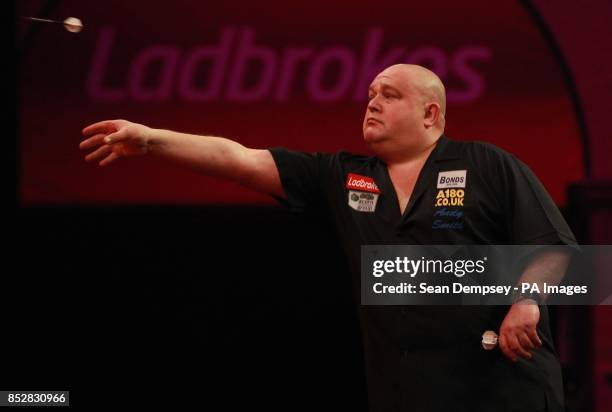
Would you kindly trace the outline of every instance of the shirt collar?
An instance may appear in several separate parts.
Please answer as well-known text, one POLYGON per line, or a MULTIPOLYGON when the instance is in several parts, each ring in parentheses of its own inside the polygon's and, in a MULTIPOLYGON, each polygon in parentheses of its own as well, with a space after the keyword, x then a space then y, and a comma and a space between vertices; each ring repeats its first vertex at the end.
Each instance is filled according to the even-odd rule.
POLYGON ((447 160, 460 159, 460 145, 458 145, 456 141, 450 139, 443 134, 442 134, 438 140, 435 148, 431 155, 433 161, 438 162, 447 160))

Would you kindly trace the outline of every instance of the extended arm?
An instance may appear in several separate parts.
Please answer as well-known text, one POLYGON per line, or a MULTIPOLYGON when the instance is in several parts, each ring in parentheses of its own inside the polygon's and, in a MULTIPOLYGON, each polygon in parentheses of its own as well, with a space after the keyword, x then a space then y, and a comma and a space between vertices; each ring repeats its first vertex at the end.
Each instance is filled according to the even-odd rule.
POLYGON ((211 136, 204 136, 181 133, 168 130, 150 128, 144 125, 121 120, 111 120, 96 123, 83 129, 83 135, 88 138, 80 143, 80 149, 96 149, 85 157, 87 161, 98 160, 103 167, 122 157, 150 155, 171 161, 201 174, 230 180, 259 192, 279 197, 284 197, 279 174, 271 154, 268 150, 252 149, 226 138, 211 136))

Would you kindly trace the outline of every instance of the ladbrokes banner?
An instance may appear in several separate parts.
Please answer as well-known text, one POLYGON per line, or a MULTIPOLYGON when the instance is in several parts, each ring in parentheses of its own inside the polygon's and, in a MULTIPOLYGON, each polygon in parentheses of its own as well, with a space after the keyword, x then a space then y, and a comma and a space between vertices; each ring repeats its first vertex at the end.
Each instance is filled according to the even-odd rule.
MULTIPOLYGON (((582 148, 572 102, 562 76, 561 64, 524 6, 515 1, 489 2, 379 2, 362 5, 351 2, 249 2, 235 1, 210 3, 180 1, 162 4, 114 1, 90 2, 64 1, 44 17, 60 19, 73 15, 82 19, 86 28, 78 36, 53 26, 19 20, 19 100, 20 196, 24 204, 211 203, 273 203, 268 198, 218 180, 202 177, 151 159, 126 159, 104 170, 83 161, 83 153, 78 149, 82 127, 103 119, 122 118, 156 127, 193 133, 221 135, 258 149, 279 145, 298 150, 334 152, 340 149, 368 153, 360 135, 369 82, 386 66, 403 61, 424 65, 435 71, 447 85, 447 135, 458 139, 490 141, 515 154, 532 168, 558 203, 563 204, 566 184, 583 177, 582 148)), ((34 3, 23 2, 17 6, 21 15, 38 13, 34 3)))

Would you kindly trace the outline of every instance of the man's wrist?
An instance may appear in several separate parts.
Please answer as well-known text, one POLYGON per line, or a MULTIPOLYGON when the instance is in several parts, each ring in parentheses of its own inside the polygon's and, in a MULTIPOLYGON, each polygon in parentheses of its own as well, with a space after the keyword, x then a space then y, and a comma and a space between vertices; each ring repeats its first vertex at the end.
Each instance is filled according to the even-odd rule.
POLYGON ((523 303, 534 303, 539 305, 543 302, 543 298, 539 293, 530 291, 528 292, 517 291, 512 294, 512 303, 515 304, 520 302, 523 303))
POLYGON ((147 129, 142 136, 148 152, 150 153, 155 152, 159 152, 162 148, 165 142, 164 140, 168 138, 168 131, 161 129, 147 128, 147 129))

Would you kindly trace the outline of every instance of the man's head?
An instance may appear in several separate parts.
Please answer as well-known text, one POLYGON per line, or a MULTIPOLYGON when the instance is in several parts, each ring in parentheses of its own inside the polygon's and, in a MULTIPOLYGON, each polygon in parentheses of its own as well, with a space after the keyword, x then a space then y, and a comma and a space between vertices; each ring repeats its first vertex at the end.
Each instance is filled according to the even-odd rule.
POLYGON ((398 153, 412 149, 416 149, 434 141, 444 132, 445 120, 446 100, 444 86, 436 74, 421 66, 405 64, 398 64, 389 67, 376 76, 369 88, 369 101, 363 123, 363 129, 364 139, 376 154, 382 157, 394 156, 398 153))

